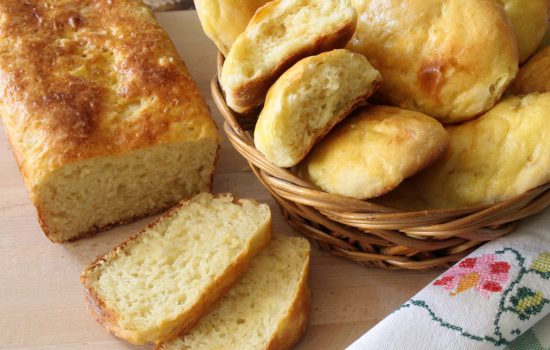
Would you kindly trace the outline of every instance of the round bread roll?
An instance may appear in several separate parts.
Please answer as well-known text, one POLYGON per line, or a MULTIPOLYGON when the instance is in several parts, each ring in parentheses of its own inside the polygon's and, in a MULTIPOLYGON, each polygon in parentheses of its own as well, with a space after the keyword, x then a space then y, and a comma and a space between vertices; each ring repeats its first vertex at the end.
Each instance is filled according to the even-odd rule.
POLYGON ((245 29, 250 20, 258 8, 270 1, 268 0, 193 0, 203 29, 205 33, 215 44, 220 52, 227 55, 233 43, 236 39, 245 29))
POLYGON ((508 90, 508 94, 519 95, 523 95, 536 92, 542 93, 545 92, 550 92, 550 46, 541 50, 526 63, 522 66, 516 79, 508 90))
POLYGON ((262 104, 269 88, 281 74, 302 58, 337 48, 343 48, 352 36, 356 27, 357 19, 355 11, 351 6, 350 0, 274 0, 259 9, 255 14, 244 31, 237 39, 231 48, 222 68, 220 83, 225 92, 228 106, 238 113, 250 113, 262 104))
POLYGON ((356 32, 348 45, 348 49, 364 54, 385 79, 379 92, 384 101, 404 108, 417 110, 432 116, 447 124, 470 119, 493 106, 516 75, 518 68, 518 49, 513 30, 501 4, 493 0, 353 0, 352 4, 356 8, 359 18, 356 32))
POLYGON ((550 93, 525 95, 524 97, 510 96, 504 99, 488 112, 476 119, 460 125, 447 128, 450 140, 449 147, 441 159, 411 179, 407 185, 400 189, 391 197, 395 203, 399 192, 403 198, 402 203, 410 202, 408 198, 419 198, 415 209, 438 208, 454 208, 495 203, 510 198, 547 183, 550 181, 550 125, 549 121, 550 101, 550 93))
POLYGON ((534 54, 539 47, 545 35, 548 24, 549 0, 498 0, 501 1, 510 20, 516 34, 518 42, 519 54, 519 59, 520 63, 525 62, 530 56, 534 54))
POLYGON ((315 146, 309 155, 299 167, 299 174, 328 192, 359 199, 376 197, 388 192, 399 185, 406 178, 413 175, 437 159, 447 147, 448 139, 447 133, 441 124, 433 118, 418 112, 387 106, 368 106, 357 111, 343 122, 315 146))
POLYGON ((269 90, 264 107, 258 119, 254 134, 254 140, 257 148, 266 158, 279 167, 292 167, 303 159, 317 141, 360 104, 364 104, 367 99, 380 84, 382 79, 378 71, 373 68, 364 56, 344 49, 340 49, 305 58, 285 72, 269 90))

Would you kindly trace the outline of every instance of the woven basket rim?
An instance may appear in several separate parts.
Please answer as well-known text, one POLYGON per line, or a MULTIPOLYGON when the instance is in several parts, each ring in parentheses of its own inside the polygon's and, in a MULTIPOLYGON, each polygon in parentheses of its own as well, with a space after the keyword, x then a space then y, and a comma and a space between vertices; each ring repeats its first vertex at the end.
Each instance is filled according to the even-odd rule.
POLYGON ((455 208, 432 209, 412 211, 389 207, 363 200, 355 199, 325 192, 297 176, 287 169, 277 167, 266 159, 256 148, 249 130, 253 129, 257 116, 240 116, 227 106, 219 81, 224 56, 218 53, 218 74, 211 79, 211 90, 214 101, 224 119, 223 129, 232 145, 247 161, 257 178, 272 195, 281 207, 286 219, 293 228, 305 235, 323 248, 327 248, 333 254, 370 266, 389 268, 422 269, 448 265, 459 260, 484 242, 495 239, 512 231, 520 219, 539 213, 550 205, 550 183, 535 188, 517 196, 494 204, 455 208), (438 255, 432 255, 433 251, 438 251, 438 255))

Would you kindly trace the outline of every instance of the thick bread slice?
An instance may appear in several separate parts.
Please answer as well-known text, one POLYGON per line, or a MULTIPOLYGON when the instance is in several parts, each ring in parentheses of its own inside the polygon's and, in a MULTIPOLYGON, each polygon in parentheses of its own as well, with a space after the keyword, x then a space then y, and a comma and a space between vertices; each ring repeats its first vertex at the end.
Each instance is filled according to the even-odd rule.
POLYGON ((254 134, 255 146, 272 162, 279 167, 292 167, 304 158, 318 140, 328 133, 334 126, 348 115, 357 106, 365 103, 367 99, 381 83, 382 78, 379 72, 373 68, 364 56, 344 49, 339 49, 303 59, 283 74, 269 90, 264 107, 259 117, 254 134))
POLYGON ((309 244, 304 238, 276 235, 270 244, 251 262, 251 267, 241 280, 188 334, 158 346, 156 350, 279 350, 290 349, 304 333, 308 317, 310 293, 307 284, 309 265, 309 244))
POLYGON ((134 344, 165 341, 189 330, 217 299, 223 295, 248 267, 251 258, 267 244, 271 235, 271 214, 268 206, 249 200, 234 200, 231 195, 214 196, 204 193, 180 204, 140 232, 104 256, 99 258, 84 270, 81 280, 87 290, 87 298, 89 309, 109 332, 134 344))
POLYGON ((228 105, 238 113, 248 113, 262 104, 268 89, 282 73, 302 58, 332 49, 344 47, 354 33, 357 21, 356 14, 349 0, 274 0, 258 9, 245 30, 237 39, 231 48, 222 69, 221 84, 225 92, 228 105))

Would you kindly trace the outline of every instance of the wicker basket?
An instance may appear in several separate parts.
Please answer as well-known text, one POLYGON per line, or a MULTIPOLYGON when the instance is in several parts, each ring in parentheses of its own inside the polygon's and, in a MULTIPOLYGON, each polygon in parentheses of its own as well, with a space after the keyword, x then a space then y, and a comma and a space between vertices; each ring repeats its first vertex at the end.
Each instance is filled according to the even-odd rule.
MULTIPOLYGON (((518 220, 540 212, 550 205, 550 183, 516 197, 493 205, 453 209, 437 209, 421 211, 403 211, 364 201, 327 193, 317 189, 311 184, 299 178, 289 171, 272 164, 256 149, 250 131, 254 129, 257 116, 250 117, 238 116, 227 106, 218 81, 218 76, 214 76, 211 83, 211 91, 217 106, 225 120, 224 131, 234 147, 248 162, 255 175, 280 205, 285 218, 291 226, 311 240, 316 246, 329 251, 334 255, 350 259, 362 265, 384 268, 423 269, 448 266, 459 260, 481 244, 509 233, 515 228, 518 220)), ((223 56, 218 56, 218 73, 223 63, 223 56)))

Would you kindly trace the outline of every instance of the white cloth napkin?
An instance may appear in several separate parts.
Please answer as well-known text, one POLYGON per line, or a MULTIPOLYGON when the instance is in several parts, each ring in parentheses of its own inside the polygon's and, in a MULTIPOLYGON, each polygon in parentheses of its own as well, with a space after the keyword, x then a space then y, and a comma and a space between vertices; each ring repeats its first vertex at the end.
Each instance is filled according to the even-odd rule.
POLYGON ((350 346, 349 350, 372 349, 397 350, 406 349, 433 350, 502 349, 508 347, 512 350, 524 349, 547 350, 550 345, 550 319, 529 331, 538 322, 550 313, 550 211, 523 221, 516 232, 481 247, 444 273, 350 346), (526 348, 519 342, 524 340, 533 342, 533 338, 540 344, 540 348, 526 348), (521 338, 514 342, 522 334, 521 338))
POLYGON ((532 328, 524 333, 508 346, 508 350, 550 350, 550 316, 548 316, 538 323, 532 328))

